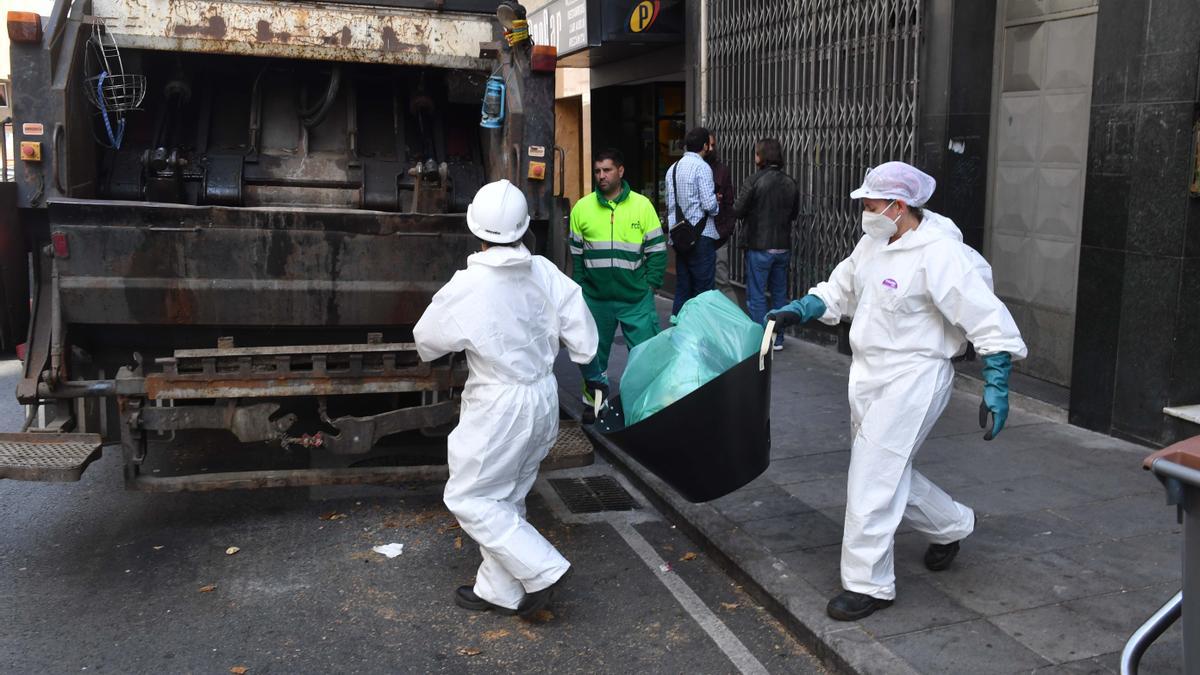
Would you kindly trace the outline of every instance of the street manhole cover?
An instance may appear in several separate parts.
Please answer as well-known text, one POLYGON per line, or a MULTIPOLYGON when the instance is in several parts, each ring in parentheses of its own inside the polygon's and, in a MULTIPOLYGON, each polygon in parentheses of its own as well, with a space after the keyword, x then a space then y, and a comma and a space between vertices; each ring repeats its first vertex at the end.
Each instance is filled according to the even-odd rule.
POLYGON ((594 513, 610 511, 627 511, 641 508, 629 493, 612 476, 591 476, 582 478, 564 478, 550 479, 550 484, 572 513, 594 513))

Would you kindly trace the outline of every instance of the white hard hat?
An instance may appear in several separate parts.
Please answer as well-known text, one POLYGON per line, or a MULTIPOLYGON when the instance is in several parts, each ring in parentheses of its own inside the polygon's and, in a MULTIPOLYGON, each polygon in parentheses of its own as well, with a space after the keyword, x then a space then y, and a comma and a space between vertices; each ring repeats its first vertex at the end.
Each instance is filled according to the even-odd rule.
POLYGON ((528 215, 527 202, 523 192, 506 179, 484 185, 477 193, 467 209, 467 223, 471 232, 480 239, 497 244, 507 244, 519 240, 526 232, 530 219, 528 215))
POLYGON ((924 205, 932 195, 937 184, 934 178, 907 163, 896 161, 882 164, 867 171, 862 186, 850 193, 851 199, 882 199, 903 201, 910 206, 919 207, 924 205))

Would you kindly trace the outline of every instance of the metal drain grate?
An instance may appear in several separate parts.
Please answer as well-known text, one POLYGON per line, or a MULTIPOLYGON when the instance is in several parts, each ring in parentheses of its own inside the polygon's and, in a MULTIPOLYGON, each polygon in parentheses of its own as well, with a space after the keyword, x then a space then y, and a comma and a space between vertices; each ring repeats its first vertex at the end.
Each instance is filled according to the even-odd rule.
POLYGON ((576 468, 589 465, 594 462, 594 453, 592 443, 584 433, 578 424, 563 422, 560 426, 560 432, 556 443, 551 449, 541 465, 541 471, 571 468, 576 468))
POLYGON ((609 511, 628 511, 642 508, 629 493, 611 476, 592 476, 581 478, 572 478, 550 479, 550 484, 572 513, 595 513, 609 511))

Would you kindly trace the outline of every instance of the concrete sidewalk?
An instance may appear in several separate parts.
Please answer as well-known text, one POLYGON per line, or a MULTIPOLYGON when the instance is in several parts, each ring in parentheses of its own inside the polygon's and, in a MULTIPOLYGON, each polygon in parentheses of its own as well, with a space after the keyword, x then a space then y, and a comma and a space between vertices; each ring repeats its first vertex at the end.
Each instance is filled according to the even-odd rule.
MULTIPOLYGON (((846 392, 849 357, 789 337, 784 351, 774 354, 771 464, 766 473, 738 492, 706 504, 691 504, 615 447, 606 450, 681 520, 680 524, 759 595, 815 651, 837 668, 862 673, 911 673, 1118 672, 1119 654, 1128 635, 1181 587, 1181 530, 1158 482, 1139 465, 1150 450, 1014 408, 999 439, 986 443, 978 426, 979 397, 960 388, 915 461, 920 471, 977 512, 977 527, 950 570, 932 573, 921 563, 926 543, 918 534, 902 526, 894 547, 899 590, 896 604, 858 623, 835 622, 824 615, 827 600, 840 591, 839 562, 850 439, 846 392)), ((1142 673, 1181 673, 1181 634, 1178 624, 1152 646, 1143 661, 1142 673)), ((563 362, 558 373, 566 391, 579 392, 578 370, 563 362)), ((624 365, 625 349, 616 348, 610 373, 618 375, 624 365)))

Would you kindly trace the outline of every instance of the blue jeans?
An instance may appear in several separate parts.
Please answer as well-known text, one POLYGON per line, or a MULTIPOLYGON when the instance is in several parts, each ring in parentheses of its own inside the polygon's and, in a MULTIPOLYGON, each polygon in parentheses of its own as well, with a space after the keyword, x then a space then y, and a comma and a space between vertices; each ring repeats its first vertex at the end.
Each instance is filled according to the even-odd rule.
POLYGON ((700 236, 694 248, 686 254, 676 256, 676 286, 672 314, 677 315, 685 302, 698 295, 714 288, 716 257, 716 240, 705 236, 700 236))
POLYGON ((761 324, 765 322, 765 315, 768 310, 767 294, 770 294, 770 309, 780 309, 788 303, 787 283, 790 252, 771 253, 766 250, 751 250, 746 253, 746 275, 748 312, 751 319, 761 324))

